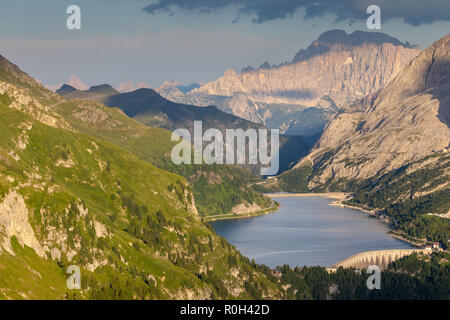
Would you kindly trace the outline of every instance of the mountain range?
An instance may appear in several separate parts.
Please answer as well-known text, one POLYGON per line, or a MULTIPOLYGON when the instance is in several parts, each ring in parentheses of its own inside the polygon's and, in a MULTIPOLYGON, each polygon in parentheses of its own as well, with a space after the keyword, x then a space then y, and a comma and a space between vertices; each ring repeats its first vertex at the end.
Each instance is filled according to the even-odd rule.
POLYGON ((151 86, 144 82, 138 82, 135 86, 132 81, 121 82, 117 87, 117 91, 121 92, 119 93, 124 93, 134 91, 138 89, 145 88, 151 88, 149 87, 151 86))
MULTIPOLYGON (((66 83, 66 85, 68 85, 78 90, 82 90, 81 91, 90 89, 89 88, 89 86, 82 81, 77 75, 72 74, 69 79, 66 83)), ((61 88, 64 85, 62 84, 57 84, 55 85, 45 85, 46 88, 54 92, 61 88)))
POLYGON ((331 116, 340 110, 353 110, 361 99, 376 92, 390 80, 421 51, 418 47, 402 42, 383 33, 358 31, 349 34, 341 30, 331 30, 320 35, 308 48, 300 50, 291 61, 277 65, 263 64, 258 68, 246 67, 239 74, 230 69, 226 71, 223 77, 205 84, 184 94, 174 86, 159 91, 165 98, 178 102, 199 105, 216 105, 222 110, 251 121, 265 124, 268 128, 280 128, 286 134, 314 134, 321 133, 331 116))
MULTIPOLYGON (((158 127, 172 131, 178 128, 188 129, 193 136, 194 121, 202 121, 203 132, 210 128, 219 129, 225 137, 227 129, 241 129, 246 130, 250 128, 257 129, 263 128, 263 126, 222 111, 214 106, 201 107, 175 103, 164 98, 152 89, 145 88, 125 93, 120 93, 108 85, 94 86, 84 92, 65 85, 55 92, 68 99, 86 99, 100 102, 108 106, 120 108, 126 115, 150 127, 158 127)), ((318 136, 300 136, 296 135, 288 136, 281 135, 280 139, 279 172, 285 171, 309 151, 318 136)), ((260 170, 260 165, 242 165, 249 171, 257 174, 260 170)))

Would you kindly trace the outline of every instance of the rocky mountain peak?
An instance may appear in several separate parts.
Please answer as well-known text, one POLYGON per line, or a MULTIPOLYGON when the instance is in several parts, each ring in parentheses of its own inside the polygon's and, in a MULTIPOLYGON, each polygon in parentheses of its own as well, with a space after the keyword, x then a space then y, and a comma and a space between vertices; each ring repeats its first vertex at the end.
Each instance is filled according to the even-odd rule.
POLYGON ((224 74, 224 77, 227 78, 231 78, 236 76, 237 75, 235 71, 232 69, 227 69, 224 74))
POLYGON ((11 82, 15 83, 18 81, 24 84, 26 84, 32 87, 41 87, 41 84, 24 72, 17 66, 1 55, 0 56, 0 81, 11 82))
POLYGON ((326 128, 314 153, 314 158, 330 149, 332 155, 322 166, 321 173, 310 182, 312 187, 340 179, 365 179, 386 173, 427 157, 443 155, 448 152, 450 139, 449 121, 450 117, 450 35, 447 35, 422 52, 414 59, 372 98, 367 99, 367 109, 360 113, 341 113, 326 128))
POLYGON ((64 95, 73 92, 77 91, 77 89, 70 85, 64 84, 58 89, 54 92, 60 95, 64 95))
POLYGON ((146 83, 141 81, 136 84, 136 87, 134 84, 131 80, 120 83, 117 87, 116 90, 120 92, 121 93, 131 92, 142 88, 151 88, 149 84, 146 83))
POLYGON ((72 74, 70 77, 68 82, 66 83, 69 85, 70 85, 75 88, 82 91, 90 89, 89 88, 89 86, 82 81, 77 75, 72 74))
MULTIPOLYGON (((265 63, 257 69, 247 68, 238 74, 234 70, 228 69, 221 78, 205 84, 199 88, 192 91, 196 98, 207 95, 231 97, 236 93, 242 92, 248 95, 248 99, 256 103, 300 105, 306 107, 315 107, 324 96, 328 96, 339 108, 348 109, 355 103, 366 96, 372 94, 384 86, 388 82, 421 51, 415 47, 382 33, 358 31, 349 34, 341 30, 332 30, 322 34, 308 48, 300 50, 291 63, 286 63, 276 66, 265 63)), ((222 109, 230 109, 226 106, 222 109)))
POLYGON ((389 43, 395 46, 400 46, 411 49, 418 48, 417 46, 411 45, 407 42, 404 43, 397 39, 386 34, 378 32, 374 32, 356 31, 348 35, 344 30, 331 30, 323 33, 306 49, 301 49, 294 57, 291 62, 292 63, 302 62, 318 55, 324 54, 336 47, 344 47, 348 48, 360 46, 364 44, 371 44, 379 46, 383 45, 385 43, 389 43))
POLYGON ((119 92, 110 85, 108 84, 102 84, 100 85, 92 86, 86 91, 90 93, 107 94, 118 94, 119 92))

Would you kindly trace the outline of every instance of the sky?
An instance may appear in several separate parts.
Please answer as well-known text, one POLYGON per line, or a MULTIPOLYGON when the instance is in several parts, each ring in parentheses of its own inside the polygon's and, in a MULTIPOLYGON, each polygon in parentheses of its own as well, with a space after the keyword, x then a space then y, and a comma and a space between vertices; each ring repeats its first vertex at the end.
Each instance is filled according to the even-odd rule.
POLYGON ((425 48, 443 36, 450 32, 450 0, 339 0, 142 0, 18 0, 12 1, 0 0, 0 53, 32 76, 49 85, 65 83, 73 73, 89 85, 108 83, 114 86, 129 80, 135 83, 143 81, 155 88, 165 81, 176 80, 183 84, 211 81, 218 78, 228 69, 240 70, 247 65, 257 67, 266 61, 273 65, 290 60, 301 48, 305 48, 323 32, 333 29, 342 29, 348 32, 358 30, 369 31, 366 26, 368 4, 380 5, 382 29, 378 31, 425 48), (66 27, 67 7, 74 4, 81 8, 81 30, 70 30, 66 27))

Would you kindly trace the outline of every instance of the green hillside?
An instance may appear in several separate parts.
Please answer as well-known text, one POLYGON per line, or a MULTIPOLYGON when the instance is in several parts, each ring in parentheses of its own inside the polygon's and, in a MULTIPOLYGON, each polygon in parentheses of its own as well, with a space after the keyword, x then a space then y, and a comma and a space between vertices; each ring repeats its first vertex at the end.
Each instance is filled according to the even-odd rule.
POLYGON ((8 70, 15 70, 13 65, 3 61, 0 65, 0 202, 1 209, 0 248, 0 299, 19 298, 43 299, 64 298, 134 299, 147 298, 179 299, 184 298, 256 298, 283 297, 277 285, 204 224, 196 211, 192 189, 184 178, 156 167, 114 144, 80 132, 66 121, 55 109, 55 104, 64 101, 32 81, 25 74, 17 73, 18 77, 12 76, 8 70), (65 282, 68 276, 65 272, 68 265, 80 265, 82 272, 82 291, 68 291, 65 282))
POLYGON ((237 166, 221 165, 174 165, 170 158, 171 151, 176 142, 170 141, 171 133, 164 129, 148 127, 126 116, 119 109, 107 107, 95 102, 81 101, 63 101, 56 106, 56 110, 74 127, 81 132, 104 139, 133 153, 141 159, 166 170, 180 174, 188 180, 192 186, 198 209, 201 216, 205 216, 230 213, 233 207, 242 203, 256 203, 263 208, 271 207, 271 200, 258 193, 246 187, 250 183, 261 179, 251 174, 246 170, 237 166))

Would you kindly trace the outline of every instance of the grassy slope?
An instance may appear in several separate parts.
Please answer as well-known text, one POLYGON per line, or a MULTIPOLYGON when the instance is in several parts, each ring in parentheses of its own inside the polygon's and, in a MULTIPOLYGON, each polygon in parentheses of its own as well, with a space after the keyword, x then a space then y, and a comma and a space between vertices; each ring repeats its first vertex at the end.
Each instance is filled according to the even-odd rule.
POLYGON ((14 237, 12 240, 14 250, 16 254, 15 256, 8 254, 0 254, 0 300, 11 299, 62 299, 65 297, 66 285, 65 286, 66 276, 62 268, 60 268, 56 262, 45 260, 37 256, 33 249, 26 247, 22 247, 14 237))
MULTIPOLYGON (((39 241, 49 240, 49 247, 61 249, 65 246, 75 254, 70 263, 80 265, 84 268, 95 262, 105 263, 93 273, 83 270, 83 285, 86 289, 77 296, 81 298, 154 298, 187 297, 191 294, 207 297, 233 297, 230 292, 242 290, 236 297, 254 298, 244 286, 245 280, 255 272, 246 259, 197 219, 195 214, 189 211, 190 189, 185 180, 179 176, 159 169, 114 145, 86 135, 50 127, 34 120, 25 113, 10 109, 0 102, 0 131, 3 138, 0 142, 0 197, 4 196, 13 187, 23 196, 30 212, 28 217, 39 241), (94 220, 106 226, 110 236, 100 238, 93 229, 94 220), (67 236, 67 240, 50 241, 48 237, 51 227, 67 236), (20 150, 14 142, 24 133, 28 138, 28 144, 25 150, 20 150), (60 160, 70 160, 75 164, 69 168, 55 165, 60 160), (81 217, 77 205, 88 209, 87 217, 81 217), (21 158, 17 162, 8 154, 11 149, 21 158), (239 269, 240 273, 236 278, 228 273, 234 268, 239 269), (32 124, 32 129, 26 132, 22 128, 24 123, 32 124), (154 276, 157 284, 148 280, 154 276)), ((23 283, 14 281, 16 272, 21 272, 27 280, 29 271, 43 273, 42 281, 31 287, 26 296, 32 298, 52 298, 66 296, 64 270, 69 263, 67 255, 63 254, 58 263, 34 256, 26 249, 16 251, 16 257, 4 252, 0 254, 0 265, 9 268, 14 265, 19 266, 12 275, 10 271, 1 273, 0 280, 4 297, 15 297, 24 290, 23 283), (47 269, 55 271, 50 273, 43 272, 47 269)), ((264 283, 267 295, 277 295, 275 286, 262 275, 257 272, 248 288, 264 283)))
MULTIPOLYGON (((125 116, 119 109, 106 107, 98 103, 85 101, 67 102, 43 87, 32 78, 23 72, 19 68, 0 56, 0 79, 17 87, 22 88, 39 102, 44 105, 58 106, 54 110, 59 113, 78 131, 103 139, 131 152, 140 158, 160 168, 183 175, 193 186, 193 191, 197 201, 199 212, 202 216, 230 213, 232 207, 243 202, 255 202, 262 208, 270 207, 270 200, 259 193, 247 188, 248 184, 260 178, 250 174, 245 170, 236 166, 210 166, 206 165, 186 166, 175 166, 170 159, 170 152, 175 143, 170 141, 170 132, 159 128, 150 128, 125 116), (86 118, 73 116, 74 110, 82 110, 89 109, 86 118), (96 117, 100 111, 107 118, 96 117), (220 194, 218 201, 210 194, 220 194)), ((6 106, 9 101, 5 101, 6 106)))
POLYGON ((186 178, 193 186, 193 191, 200 214, 205 216, 230 213, 233 206, 245 202, 250 203, 255 202, 264 208, 270 207, 270 200, 255 191, 246 188, 247 184, 258 180, 259 178, 250 174, 247 170, 235 166, 221 165, 174 165, 170 158, 170 152, 176 143, 170 140, 171 132, 158 128, 151 128, 141 124, 136 121, 125 116, 120 110, 106 107, 98 103, 82 101, 61 102, 57 107, 58 112, 73 126, 79 130, 88 134, 99 137, 123 148, 135 154, 140 158, 163 169, 178 173, 186 178), (79 117, 79 110, 89 110, 89 116, 85 119, 79 117), (95 120, 95 114, 100 113, 99 120, 95 120))

